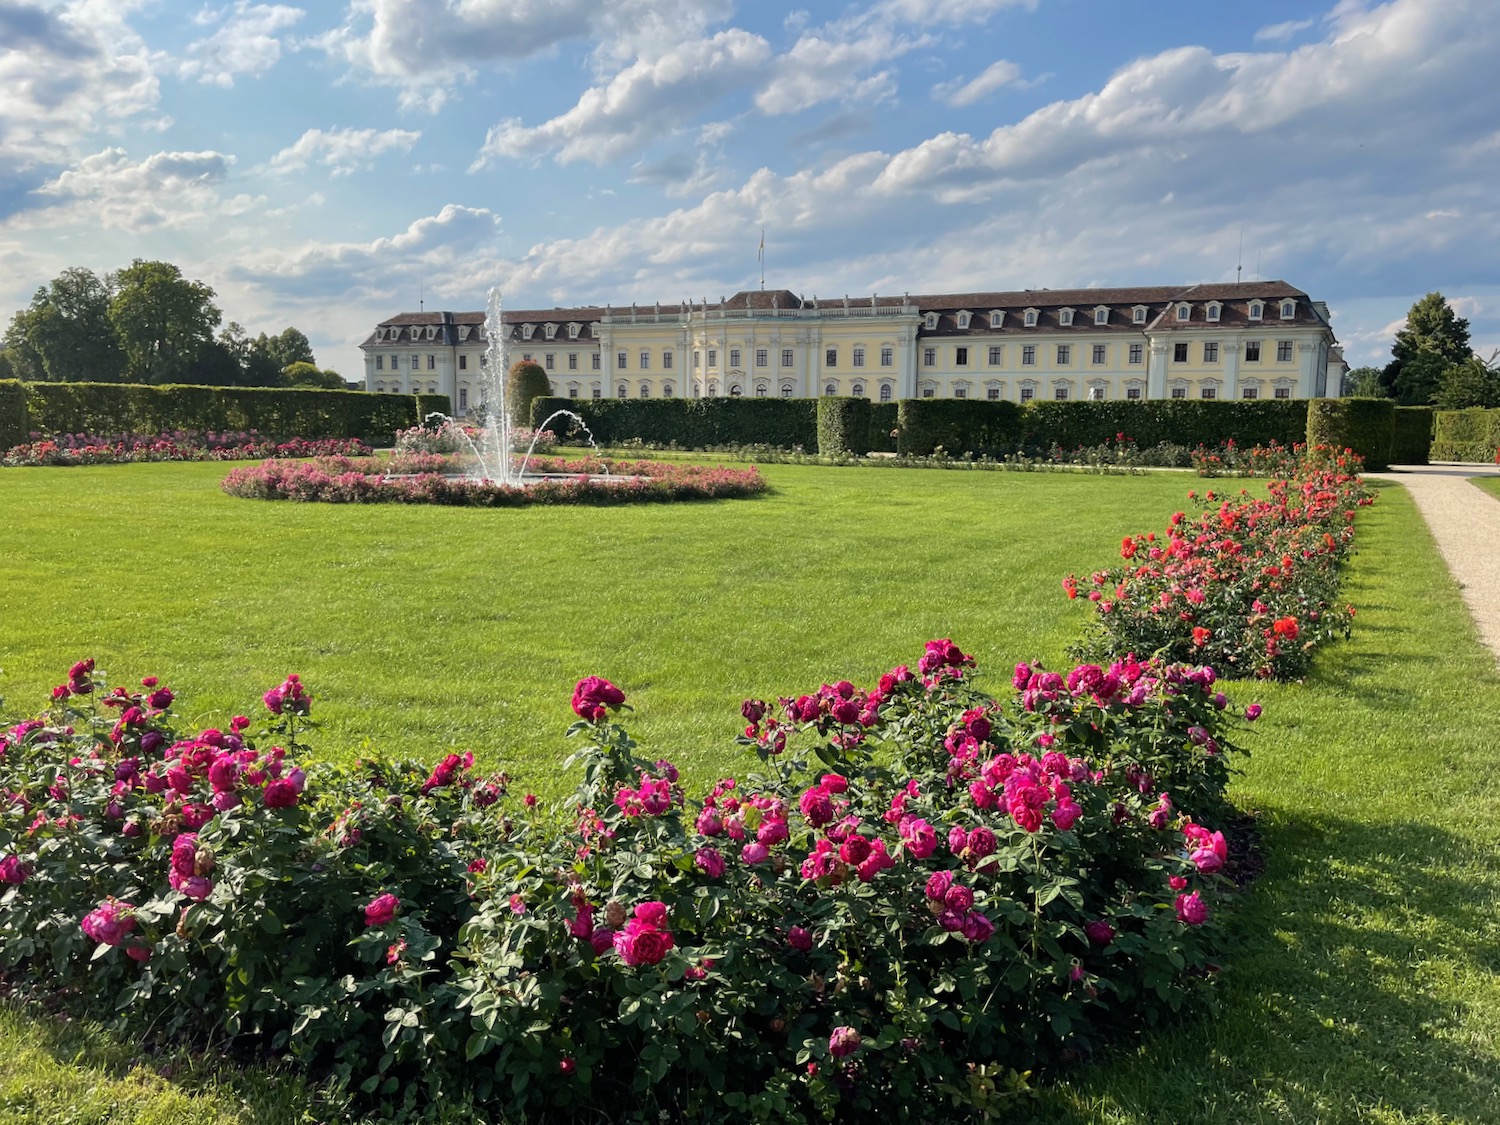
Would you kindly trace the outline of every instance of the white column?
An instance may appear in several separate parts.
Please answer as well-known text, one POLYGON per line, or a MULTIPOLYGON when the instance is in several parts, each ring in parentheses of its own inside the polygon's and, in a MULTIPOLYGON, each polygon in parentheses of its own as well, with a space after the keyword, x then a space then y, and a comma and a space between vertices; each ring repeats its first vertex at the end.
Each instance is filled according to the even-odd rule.
POLYGON ((1298 398, 1312 398, 1317 396, 1316 380, 1319 345, 1315 342, 1300 342, 1296 345, 1299 362, 1299 387, 1298 398))
POLYGON ((1238 373, 1239 347, 1238 343, 1234 341, 1226 341, 1221 346, 1223 357, 1223 366, 1225 385, 1223 398, 1232 400, 1238 397, 1239 391, 1237 379, 1238 373))
POLYGON ((1146 398, 1151 399, 1167 399, 1166 369, 1168 345, 1166 341, 1153 338, 1149 342, 1149 360, 1146 398))

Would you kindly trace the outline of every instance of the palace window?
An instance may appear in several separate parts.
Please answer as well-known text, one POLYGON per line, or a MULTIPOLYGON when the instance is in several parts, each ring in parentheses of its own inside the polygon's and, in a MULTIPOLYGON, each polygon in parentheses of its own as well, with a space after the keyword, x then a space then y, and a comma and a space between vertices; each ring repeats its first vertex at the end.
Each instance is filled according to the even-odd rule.
POLYGON ((931 386, 923 386, 921 393, 921 397, 925 399, 933 398, 935 394, 935 389, 931 386))
POLYGON ((1257 340, 1255 341, 1246 341, 1244 347, 1244 358, 1246 363, 1258 363, 1261 359, 1261 342, 1257 340))
POLYGON ((575 386, 569 386, 569 399, 577 399, 579 396, 579 388, 575 386))
POLYGON ((886 346, 880 349, 880 365, 883 367, 889 367, 893 366, 893 347, 886 346))
POLYGON ((672 383, 669 382, 664 384, 663 391, 663 397, 670 398, 674 396, 674 387, 672 383))
POLYGON ((1276 360, 1280 363, 1291 362, 1293 358, 1293 341, 1277 341, 1277 349, 1276 360))
POLYGON ((968 329, 970 324, 970 314, 967 312, 960 312, 957 317, 957 327, 960 329, 968 329))
POLYGON ((1217 363, 1219 360, 1219 344, 1216 342, 1205 342, 1203 346, 1203 358, 1205 363, 1217 363))
POLYGON ((1220 319, 1221 305, 1215 301, 1207 305, 1206 310, 1206 319, 1211 322, 1218 322, 1220 319))
POLYGON ((461 354, 458 357, 458 369, 462 371, 467 369, 467 355, 461 354))
POLYGON ((522 327, 522 337, 526 340, 530 340, 534 332, 534 326, 530 324, 524 324, 522 327))
POLYGON ((639 366, 641 371, 650 370, 651 366, 650 352, 642 350, 639 355, 639 366))
POLYGON ((936 349, 932 347, 926 347, 923 351, 923 365, 930 367, 936 365, 936 349))
POLYGON ((544 357, 544 366, 546 370, 550 371, 555 369, 555 358, 553 353, 546 353, 544 357))
POLYGON ((626 369, 628 362, 627 352, 621 351, 617 353, 617 369, 622 370, 626 369))
POLYGON ((1246 386, 1242 388, 1242 398, 1249 400, 1258 399, 1258 388, 1254 386, 1246 386))
POLYGON ((1002 346, 997 345, 988 347, 988 364, 994 366, 999 366, 1002 362, 1002 346))
POLYGON ((548 323, 544 327, 545 338, 549 340, 553 339, 555 336, 556 328, 555 324, 548 323))
POLYGON ((1068 400, 1069 394, 1069 387, 1062 385, 1054 387, 1054 399, 1057 401, 1064 401, 1068 400))
POLYGON ((718 364, 718 356, 717 349, 707 349, 707 366, 714 369, 718 364))
POLYGON ((1133 310, 1133 315, 1132 319, 1134 324, 1142 324, 1146 323, 1147 317, 1147 308, 1144 306, 1136 306, 1133 310))
POLYGON ((673 369, 674 363, 674 353, 670 350, 664 350, 662 358, 662 366, 664 370, 669 370, 673 369))
POLYGON ((762 368, 768 366, 768 349, 764 348, 758 348, 755 352, 755 365, 762 368))
POLYGON ((1059 322, 1061 326, 1072 326, 1073 322, 1073 314, 1074 310, 1070 309, 1064 309, 1059 311, 1059 322))
POLYGON ((852 388, 852 395, 856 397, 865 397, 865 386, 861 383, 855 383, 852 388))
POLYGON ((781 356, 781 366, 785 368, 789 368, 794 366, 794 349, 782 349, 781 356))
POLYGON ((1217 391, 1216 387, 1206 386, 1201 388, 1200 397, 1205 400, 1212 400, 1217 398, 1217 391))
POLYGON ((758 383, 755 387, 755 397, 761 398, 768 397, 769 391, 768 385, 763 383, 758 383))
POLYGON ((827 348, 825 351, 825 366, 830 367, 837 367, 837 348, 827 348))
POLYGON ((1180 322, 1187 322, 1190 318, 1190 312, 1191 306, 1186 304, 1181 304, 1177 307, 1176 318, 1180 322))
POLYGON ((602 389, 598 387, 593 387, 591 391, 591 397, 596 400, 601 399, 602 397, 602 389))
POLYGON ((879 393, 879 398, 881 402, 890 402, 894 388, 889 384, 882 384, 879 393))
POLYGON ((955 362, 956 366, 967 366, 969 361, 969 347, 957 347, 955 350, 955 362))
POLYGON ((1002 326, 1003 318, 1003 312, 997 311, 991 311, 989 321, 990 327, 998 329, 1002 326))
POLYGON ((375 355, 375 370, 383 370, 383 362, 384 358, 383 355, 375 355))
POLYGON ((1133 365, 1138 365, 1143 363, 1143 345, 1139 343, 1134 343, 1129 346, 1128 355, 1128 362, 1133 365))
POLYGON ((1022 349, 1022 365, 1035 365, 1036 359, 1036 350, 1034 345, 1024 345, 1022 349))
POLYGON ((824 390, 824 396, 835 396, 837 393, 837 389, 836 384, 830 382, 825 385, 824 390))
POLYGON ((1142 389, 1138 386, 1133 386, 1126 389, 1126 399, 1132 401, 1139 401, 1142 397, 1142 389))
POLYGON ((1071 362, 1071 345, 1057 345, 1057 365, 1062 366, 1068 366, 1071 362))
POLYGON ((1175 386, 1171 388, 1170 395, 1171 399, 1186 399, 1187 395, 1187 388, 1184 386, 1175 386))
POLYGON ((729 366, 732 368, 737 368, 741 366, 741 350, 738 348, 731 348, 729 351, 729 366))
POLYGON ((794 391, 794 386, 790 383, 783 383, 780 389, 781 397, 785 399, 789 399, 793 397, 794 391))
POLYGON ((577 339, 580 331, 580 325, 571 322, 568 326, 568 333, 569 339, 577 339))
POLYGON ((1295 315, 1295 301, 1282 301, 1280 314, 1282 319, 1292 319, 1295 315))
POLYGON ((595 371, 600 371, 602 359, 601 353, 597 352, 591 353, 591 369, 595 371))
POLYGON ((1290 387, 1281 386, 1274 388, 1273 395, 1275 399, 1289 399, 1291 396, 1290 391, 1290 387))
POLYGON ((624 399, 627 397, 628 391, 627 387, 625 383, 620 383, 617 387, 617 398, 624 399))
POLYGON ((1261 302, 1252 302, 1249 307, 1248 318, 1251 320, 1259 320, 1262 318, 1263 308, 1261 302))
POLYGON ((640 391, 639 398, 646 399, 650 398, 650 385, 644 382, 640 384, 640 391))
POLYGON ((1092 363, 1095 365, 1103 365, 1106 361, 1106 345, 1100 344, 1096 344, 1092 346, 1092 363))
POLYGON ((458 392, 459 404, 459 410, 467 410, 468 404, 468 387, 460 387, 458 392))
POLYGON ((954 397, 960 399, 965 399, 967 396, 967 387, 963 385, 959 385, 954 388, 954 397))
POLYGON ((936 313, 928 313, 925 318, 925 328, 928 330, 935 330, 937 327, 938 317, 936 313))
POLYGON ((1024 317, 1024 325, 1027 327, 1034 327, 1037 323, 1037 314, 1036 310, 1026 310, 1024 317))
POLYGON ((1174 344, 1173 362, 1177 363, 1184 363, 1188 361, 1188 344, 1185 342, 1179 342, 1174 344))
POLYGON ((434 370, 436 366, 436 354, 427 354, 427 366, 428 370, 434 370))
POLYGON ((859 368, 865 367, 866 355, 865 348, 861 346, 857 346, 852 349, 852 363, 854 367, 859 368))
POLYGON ((1023 386, 1020 390, 1020 401, 1024 403, 1034 400, 1034 388, 1027 386, 1023 386))
POLYGON ((1109 310, 1106 306, 1095 309, 1094 321, 1095 325, 1107 325, 1109 316, 1109 310))
POLYGON ((1088 396, 1089 401, 1103 401, 1105 397, 1105 388, 1101 385, 1093 385, 1088 388, 1088 396))
POLYGON ((1001 389, 997 386, 989 386, 986 390, 986 399, 992 401, 996 401, 1000 399, 1001 389))

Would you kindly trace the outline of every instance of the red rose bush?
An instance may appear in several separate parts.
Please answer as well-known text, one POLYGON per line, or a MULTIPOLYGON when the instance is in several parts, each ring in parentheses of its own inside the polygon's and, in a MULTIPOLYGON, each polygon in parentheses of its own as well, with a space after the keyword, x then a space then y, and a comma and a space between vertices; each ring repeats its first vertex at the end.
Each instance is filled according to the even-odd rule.
POLYGON ((978 1109, 1026 1086, 1026 1075, 1177 1010, 1212 984, 1234 852, 1224 834, 1238 717, 1206 667, 1126 659, 1059 672, 1021 663, 999 699, 977 688, 973 658, 942 639, 866 688, 844 681, 741 707, 741 751, 759 764, 691 796, 670 761, 643 756, 617 719, 628 709, 625 692, 600 676, 579 681, 572 700, 578 792, 550 812, 509 796, 509 777, 476 775, 472 755, 452 753, 429 765, 371 760, 340 768, 308 756, 317 698, 293 675, 225 729, 180 730, 172 692, 153 681, 111 689, 88 661, 75 665, 45 711, 0 733, 0 970, 35 987, 86 996, 124 1028, 289 1053, 362 1107, 400 1120, 455 1101, 495 1115, 596 1119, 635 1110, 690 1120, 931 1119, 936 1105, 978 1109))

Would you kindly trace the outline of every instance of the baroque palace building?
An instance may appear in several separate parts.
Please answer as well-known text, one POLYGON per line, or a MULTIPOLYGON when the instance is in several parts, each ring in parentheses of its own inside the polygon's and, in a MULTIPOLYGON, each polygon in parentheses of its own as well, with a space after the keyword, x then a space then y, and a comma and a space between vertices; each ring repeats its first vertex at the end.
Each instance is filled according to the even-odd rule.
MULTIPOLYGON (((922 397, 979 398, 1023 402, 1037 400, 1243 399, 1337 397, 1345 368, 1324 304, 1282 281, 1150 287, 804 299, 786 290, 746 291, 716 302, 504 311, 510 360, 531 359, 544 367, 557 397, 584 398, 853 395, 880 401, 922 397)), ((459 415, 478 411, 487 343, 483 312, 403 313, 382 322, 364 342, 366 388, 370 391, 447 393, 459 415)))

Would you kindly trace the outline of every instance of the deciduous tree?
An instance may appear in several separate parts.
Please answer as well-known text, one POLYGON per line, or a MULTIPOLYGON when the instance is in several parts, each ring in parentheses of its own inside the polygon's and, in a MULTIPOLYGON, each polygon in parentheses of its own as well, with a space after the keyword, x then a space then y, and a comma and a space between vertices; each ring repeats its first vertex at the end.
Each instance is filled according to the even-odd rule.
POLYGON ((219 323, 222 315, 213 301, 214 291, 206 285, 185 278, 178 267, 167 262, 137 260, 116 275, 116 292, 110 307, 110 315, 125 351, 127 376, 134 381, 149 383, 176 382, 184 377, 205 347, 213 341, 213 330, 219 323))

